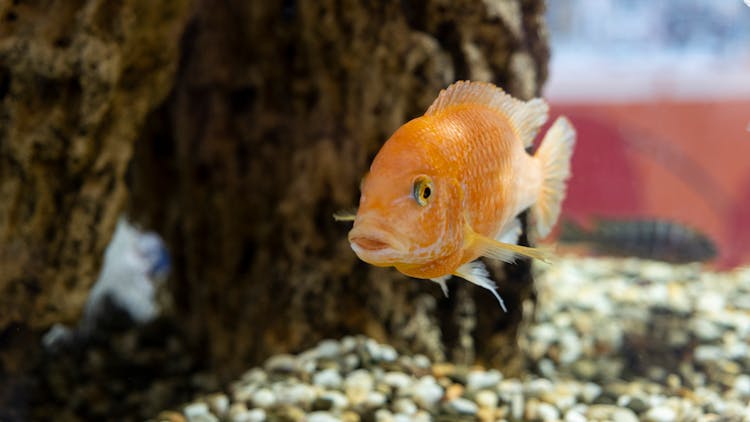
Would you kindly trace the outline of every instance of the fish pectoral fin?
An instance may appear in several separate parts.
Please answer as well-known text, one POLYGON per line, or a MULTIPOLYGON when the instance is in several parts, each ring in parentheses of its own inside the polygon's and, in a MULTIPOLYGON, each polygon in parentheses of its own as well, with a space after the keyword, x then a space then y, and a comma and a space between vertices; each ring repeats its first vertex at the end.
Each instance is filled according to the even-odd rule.
POLYGON ((339 222, 343 222, 354 221, 356 216, 357 211, 355 207, 355 209, 349 209, 336 211, 333 215, 334 221, 339 222))
POLYGON ((489 278, 489 274, 484 265, 481 261, 473 261, 460 266, 454 273, 454 275, 462 278, 474 284, 491 291, 498 301, 503 311, 507 312, 507 309, 502 298, 497 291, 495 282, 489 278))
POLYGON ((447 280, 450 279, 451 275, 450 274, 444 276, 433 278, 430 280, 440 285, 441 288, 446 298, 449 296, 448 291, 448 289, 446 283, 447 280))
POLYGON ((513 263, 517 257, 521 256, 540 260, 549 263, 554 255, 554 249, 546 247, 529 247, 503 242, 474 233, 474 241, 479 250, 481 255, 489 258, 496 259, 509 263, 513 263))

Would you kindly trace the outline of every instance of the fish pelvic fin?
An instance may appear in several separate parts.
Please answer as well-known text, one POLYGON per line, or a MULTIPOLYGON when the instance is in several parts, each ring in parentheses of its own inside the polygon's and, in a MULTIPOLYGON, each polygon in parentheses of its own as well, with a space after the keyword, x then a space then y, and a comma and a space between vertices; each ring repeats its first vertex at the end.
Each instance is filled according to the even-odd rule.
POLYGON ((446 298, 449 296, 449 293, 446 281, 451 278, 450 274, 442 276, 434 278, 430 280, 436 283, 440 286, 443 293, 446 298))
POLYGON ((558 219, 566 191, 566 183, 571 173, 570 164, 576 137, 575 130, 566 117, 559 117, 545 135, 535 156, 540 163, 542 174, 542 182, 536 203, 531 207, 536 233, 540 238, 546 237, 558 219))
POLYGON ((501 88, 491 83, 485 82, 458 81, 440 92, 439 96, 428 109, 425 115, 437 115, 451 106, 472 104, 483 105, 502 113, 507 116, 513 129, 522 141, 525 148, 530 148, 540 127, 546 122, 548 115, 548 104, 543 100, 538 98, 525 102, 512 97, 501 88))
POLYGON ((462 278, 474 284, 491 291, 498 301, 503 311, 507 312, 507 309, 502 298, 497 291, 495 282, 489 278, 489 274, 484 265, 481 261, 473 261, 462 265, 455 271, 454 275, 462 278))
POLYGON ((554 249, 546 247, 530 247, 507 243, 481 235, 473 231, 467 224, 467 236, 473 247, 477 248, 481 256, 499 260, 508 263, 514 263, 517 258, 524 257, 540 260, 549 263, 554 258, 554 249))

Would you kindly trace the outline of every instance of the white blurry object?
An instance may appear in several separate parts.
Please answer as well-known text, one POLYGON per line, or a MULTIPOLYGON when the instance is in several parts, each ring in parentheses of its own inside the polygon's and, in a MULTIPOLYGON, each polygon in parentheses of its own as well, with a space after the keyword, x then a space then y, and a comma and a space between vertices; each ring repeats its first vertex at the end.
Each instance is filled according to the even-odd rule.
POLYGON ((122 217, 118 222, 113 238, 106 250, 102 271, 88 298, 84 312, 84 320, 94 320, 98 318, 107 297, 117 306, 126 311, 136 323, 147 323, 158 315, 158 307, 156 303, 156 294, 158 286, 165 280, 169 270, 169 257, 165 247, 159 236, 151 232, 142 232, 131 225, 122 217))
MULTIPOLYGON (((140 324, 146 323, 158 316, 159 312, 156 296, 159 286, 165 281, 170 269, 170 259, 164 243, 158 235, 152 232, 142 232, 127 222, 123 217, 119 219, 112 239, 105 252, 102 270, 86 302, 83 317, 78 326, 78 335, 87 336, 95 330, 100 321, 106 319, 112 305, 126 312, 135 323, 140 324)), ((43 342, 48 347, 73 338, 74 333, 67 327, 57 324, 44 335, 43 342)))

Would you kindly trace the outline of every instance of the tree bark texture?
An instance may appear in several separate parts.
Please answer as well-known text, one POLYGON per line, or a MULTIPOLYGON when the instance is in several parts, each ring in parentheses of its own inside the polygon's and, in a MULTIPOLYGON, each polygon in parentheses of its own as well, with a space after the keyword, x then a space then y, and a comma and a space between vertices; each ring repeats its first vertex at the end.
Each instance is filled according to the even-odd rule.
POLYGON ((124 176, 132 155, 133 144, 141 132, 147 115, 163 101, 170 91, 178 61, 179 41, 190 12, 188 1, 152 2, 148 0, 109 1, 105 0, 14 1, 0 0, 0 420, 25 420, 23 407, 32 382, 25 373, 33 365, 40 348, 39 334, 55 322, 75 323, 99 270, 101 258, 128 197, 124 176))
POLYGON ((187 1, 153 2, 148 0, 98 1, 0 1, 0 181, 0 332, 14 322, 33 328, 44 328, 55 322, 74 322, 79 315, 91 285, 96 278, 103 253, 127 198, 124 176, 131 157, 133 145, 149 112, 161 103, 170 91, 178 59, 179 40, 189 12, 187 1))
POLYGON ((206 358, 226 370, 257 362, 274 353, 297 351, 321 339, 361 332, 401 348, 465 364, 477 360, 512 372, 519 364, 515 338, 521 316, 522 300, 533 295, 528 261, 512 266, 490 265, 510 311, 503 314, 492 295, 463 281, 449 281, 451 295, 446 300, 435 283, 410 279, 391 269, 377 269, 357 260, 345 237, 350 225, 333 222, 334 211, 357 206, 359 182, 380 146, 399 125, 422 114, 441 89, 457 79, 491 80, 524 100, 538 95, 546 74, 548 55, 541 0, 315 1, 253 2, 200 0, 183 39, 182 61, 171 99, 151 117, 146 141, 136 146, 130 214, 166 236, 174 254, 175 272, 170 288, 175 298, 175 311, 206 358))

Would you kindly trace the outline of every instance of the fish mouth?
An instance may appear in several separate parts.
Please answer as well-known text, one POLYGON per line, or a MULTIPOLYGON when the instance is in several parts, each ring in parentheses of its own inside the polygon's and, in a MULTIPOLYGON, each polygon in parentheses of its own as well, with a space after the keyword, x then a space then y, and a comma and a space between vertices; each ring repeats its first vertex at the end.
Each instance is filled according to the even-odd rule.
POLYGON ((405 247, 393 234, 380 228, 376 228, 371 226, 360 226, 353 227, 348 236, 348 239, 353 250, 360 258, 366 262, 376 265, 388 264, 397 261, 406 251, 405 247))
POLYGON ((371 251, 377 251, 385 249, 389 247, 388 243, 379 239, 370 237, 362 236, 356 237, 350 237, 350 242, 358 247, 359 249, 371 251))

